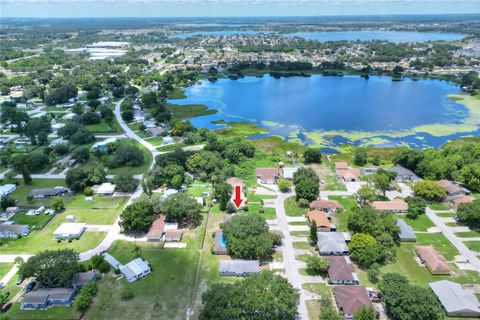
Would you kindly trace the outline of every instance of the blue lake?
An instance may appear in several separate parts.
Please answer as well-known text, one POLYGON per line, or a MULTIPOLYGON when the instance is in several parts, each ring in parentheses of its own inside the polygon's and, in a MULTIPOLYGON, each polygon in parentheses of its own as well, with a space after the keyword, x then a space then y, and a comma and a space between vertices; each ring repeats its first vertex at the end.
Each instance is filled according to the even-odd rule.
MULTIPOLYGON (((388 77, 371 77, 367 80, 357 76, 334 77, 315 75, 308 77, 292 77, 276 79, 268 75, 262 77, 247 77, 236 80, 224 78, 214 82, 204 80, 187 88, 185 92, 187 98, 171 100, 169 102, 182 105, 189 104, 204 104, 219 111, 213 115, 198 117, 191 120, 195 127, 220 128, 211 121, 219 120, 252 122, 268 128, 271 134, 287 137, 293 132, 331 132, 346 131, 377 132, 377 136, 392 142, 392 144, 410 143, 409 138, 384 138, 380 133, 400 132, 422 125, 444 123, 459 123, 469 115, 468 108, 449 99, 448 95, 462 92, 459 86, 441 80, 413 80, 393 81, 388 77)), ((419 147, 442 144, 446 139, 426 134, 420 139, 412 140, 410 145, 420 144, 419 147)), ((332 144, 337 145, 347 142, 361 144, 363 141, 350 141, 339 136, 332 144)), ((308 137, 298 136, 303 142, 310 143, 308 137)))
POLYGON ((425 32, 388 31, 347 31, 345 32, 308 32, 287 34, 287 36, 303 38, 309 40, 314 40, 322 42, 343 40, 348 41, 354 41, 359 40, 363 41, 380 40, 384 40, 397 43, 414 42, 439 41, 445 41, 460 40, 464 38, 464 35, 451 33, 425 32))
MULTIPOLYGON (((344 32, 309 32, 282 34, 283 36, 292 37, 298 37, 310 40, 316 40, 321 42, 346 40, 347 41, 353 41, 360 40, 364 41, 379 40, 384 40, 398 43, 407 42, 444 41, 460 40, 464 38, 464 35, 460 34, 447 33, 429 32, 415 32, 393 31, 346 31, 344 32)), ((181 33, 169 36, 172 38, 184 39, 196 36, 224 36, 241 35, 253 35, 267 32, 248 30, 219 30, 215 31, 204 31, 181 33)))

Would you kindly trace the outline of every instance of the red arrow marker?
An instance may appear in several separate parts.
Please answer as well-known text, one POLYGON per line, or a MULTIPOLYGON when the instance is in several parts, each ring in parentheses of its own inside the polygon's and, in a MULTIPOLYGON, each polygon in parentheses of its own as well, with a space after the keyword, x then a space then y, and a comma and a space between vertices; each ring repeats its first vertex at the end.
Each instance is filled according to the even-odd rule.
POLYGON ((237 208, 237 210, 240 206, 243 200, 241 197, 241 186, 236 186, 235 189, 235 194, 234 203, 237 208))

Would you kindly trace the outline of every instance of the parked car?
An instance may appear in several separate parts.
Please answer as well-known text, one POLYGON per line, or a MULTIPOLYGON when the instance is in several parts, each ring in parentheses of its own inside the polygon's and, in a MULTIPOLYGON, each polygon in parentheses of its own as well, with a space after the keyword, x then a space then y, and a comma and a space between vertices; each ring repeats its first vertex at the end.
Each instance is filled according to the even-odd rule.
POLYGON ((20 277, 19 278, 16 282, 16 285, 18 285, 22 284, 25 278, 22 276, 20 277))
POLYGON ((2 306, 0 310, 2 313, 8 311, 8 310, 11 306, 12 305, 12 301, 9 301, 7 302, 2 306))
POLYGON ((28 283, 25 289, 26 292, 29 292, 33 290, 36 285, 36 282, 34 281, 32 281, 28 283))

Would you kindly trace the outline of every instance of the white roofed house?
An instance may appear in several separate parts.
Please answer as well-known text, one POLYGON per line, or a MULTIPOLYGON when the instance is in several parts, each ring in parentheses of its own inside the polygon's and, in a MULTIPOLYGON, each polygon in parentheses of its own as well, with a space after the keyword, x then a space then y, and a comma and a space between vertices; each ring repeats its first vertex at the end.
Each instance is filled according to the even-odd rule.
POLYGON ((14 184, 7 184, 0 186, 0 197, 11 194, 13 192, 16 190, 16 185, 14 184))
POLYGON ((84 223, 63 223, 54 231, 54 235, 55 239, 59 240, 63 240, 76 239, 80 238, 83 233, 86 229, 86 224, 84 223))
POLYGON ((147 262, 139 258, 137 258, 124 265, 123 265, 119 267, 120 271, 124 277, 125 277, 128 282, 134 282, 139 279, 144 277, 150 273, 151 272, 151 268, 149 266, 147 262))
POLYGON ((111 183, 103 183, 100 185, 96 185, 92 187, 93 192, 98 195, 101 196, 109 196, 114 194, 116 190, 116 185, 111 183))
POLYGON ((480 317, 480 303, 474 293, 465 290, 460 284, 446 280, 441 280, 439 281, 428 283, 431 289, 437 297, 446 313, 450 317, 469 317, 476 318, 480 317))
POLYGON ((247 276, 257 274, 260 272, 259 260, 221 260, 220 263, 219 272, 221 276, 247 276))

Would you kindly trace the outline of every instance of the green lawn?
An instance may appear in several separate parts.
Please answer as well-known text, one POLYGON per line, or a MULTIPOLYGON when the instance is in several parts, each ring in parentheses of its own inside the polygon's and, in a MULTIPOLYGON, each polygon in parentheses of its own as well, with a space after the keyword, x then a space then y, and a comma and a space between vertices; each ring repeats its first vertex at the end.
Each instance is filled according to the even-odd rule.
POLYGON ((307 237, 309 236, 309 232, 307 231, 292 231, 289 233, 293 236, 300 237, 307 237))
POLYGON ((344 209, 334 215, 335 223, 336 221, 337 231, 343 232, 348 231, 348 218, 353 211, 357 208, 357 202, 354 196, 330 196, 329 199, 338 201, 342 205, 344 209))
POLYGON ((103 120, 102 122, 98 124, 92 124, 84 126, 90 131, 95 134, 95 133, 100 134, 109 134, 122 133, 122 131, 119 125, 114 121, 112 126, 110 126, 106 123, 103 120))
POLYGON ((2 279, 10 270, 13 266, 13 263, 0 263, 0 279, 2 279))
POLYGON ((300 249, 309 250, 311 247, 308 242, 293 242, 292 244, 294 249, 300 249))
POLYGON ((11 195, 14 199, 18 200, 17 205, 24 206, 33 206, 50 205, 50 199, 46 199, 32 200, 30 203, 27 199, 27 197, 32 190, 36 188, 42 188, 60 186, 66 186, 64 179, 33 179, 31 184, 27 185, 24 184, 23 180, 19 179, 17 181, 17 189, 11 195))
POLYGON ((463 232, 455 233, 457 237, 465 238, 476 237, 480 237, 480 232, 476 231, 469 231, 467 232, 463 232))
POLYGON ((298 206, 294 196, 288 198, 284 200, 285 211, 287 216, 303 216, 307 213, 307 209, 305 208, 301 208, 298 206))
POLYGON ((154 137, 150 138, 146 138, 145 140, 154 146, 159 146, 161 145, 163 141, 163 137, 154 137))
POLYGON ((85 201, 85 196, 78 194, 67 203, 65 212, 61 214, 64 218, 67 215, 74 215, 79 222, 84 222, 90 224, 113 224, 128 200, 128 197, 106 197, 94 196, 93 201, 89 202, 85 201))
POLYGON ((143 174, 148 171, 153 160, 153 156, 152 155, 145 146, 134 140, 127 142, 138 147, 144 153, 145 161, 143 165, 137 167, 129 166, 124 166, 116 168, 107 168, 107 174, 109 175, 128 174, 132 175, 143 174))
POLYGON ((439 217, 446 218, 454 218, 455 216, 455 214, 454 213, 446 212, 438 212, 435 214, 439 217))
POLYGON ((465 241, 464 244, 471 250, 476 252, 480 252, 480 241, 465 241))
POLYGON ((22 310, 20 307, 20 302, 16 302, 5 315, 9 317, 7 318, 12 320, 16 319, 21 320, 27 319, 44 320, 50 319, 63 320, 75 320, 80 319, 80 313, 76 312, 73 307, 66 307, 60 306, 52 307, 48 309, 44 310, 22 310))
POLYGON ((202 192, 212 192, 212 188, 210 186, 206 187, 200 186, 192 186, 187 189, 187 193, 195 197, 200 197, 202 196, 202 192))
POLYGON ((249 203, 248 206, 248 212, 246 213, 255 213, 259 214, 268 220, 277 218, 276 217, 276 210, 273 208, 268 208, 261 206, 263 205, 255 203, 253 204, 249 203), (259 210, 263 207, 264 213, 260 213, 259 210))
POLYGON ((17 212, 10 220, 14 221, 17 224, 24 224, 29 225, 30 229, 32 230, 37 229, 37 230, 42 228, 52 217, 51 215, 42 214, 38 215, 28 216, 27 217, 26 212, 17 212))
POLYGON ((186 145, 182 143, 174 143, 176 144, 172 144, 163 146, 156 147, 156 149, 160 152, 165 152, 174 151, 175 149, 185 147, 186 145))
POLYGON ((92 232, 88 231, 83 234, 79 240, 74 240, 71 242, 63 241, 59 243, 54 239, 53 233, 58 226, 64 222, 64 214, 58 214, 41 230, 37 231, 33 231, 28 235, 20 239, 4 239, 0 251, 6 254, 30 254, 35 253, 49 249, 51 250, 56 249, 70 248, 75 250, 78 252, 82 252, 94 248, 102 241, 106 234, 105 232, 92 232))
POLYGON ((429 219, 427 215, 423 214, 420 214, 416 219, 412 219, 407 217, 404 215, 394 215, 398 218, 401 218, 405 220, 405 222, 409 225, 416 231, 426 231, 430 228, 435 226, 433 222, 429 219))
POLYGON ((445 203, 433 203, 435 204, 430 204, 429 207, 430 209, 440 211, 446 211, 450 209, 449 205, 445 203))
POLYGON ((458 256, 458 251, 445 236, 441 233, 434 233, 430 234, 426 233, 416 234, 417 238, 417 243, 423 245, 433 245, 437 251, 445 257, 447 261, 452 261, 457 254, 458 256))

